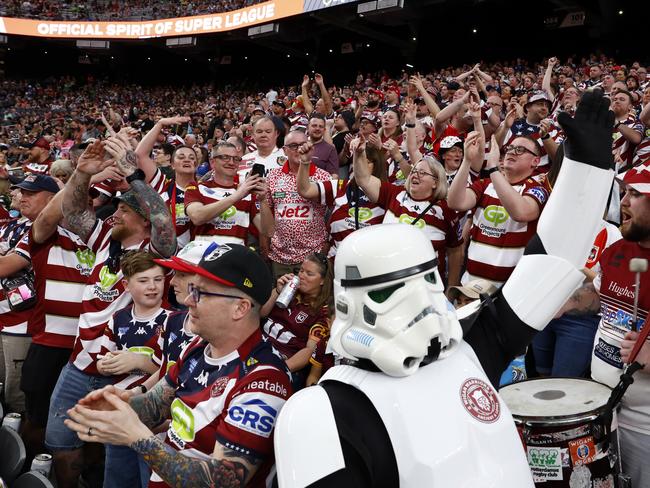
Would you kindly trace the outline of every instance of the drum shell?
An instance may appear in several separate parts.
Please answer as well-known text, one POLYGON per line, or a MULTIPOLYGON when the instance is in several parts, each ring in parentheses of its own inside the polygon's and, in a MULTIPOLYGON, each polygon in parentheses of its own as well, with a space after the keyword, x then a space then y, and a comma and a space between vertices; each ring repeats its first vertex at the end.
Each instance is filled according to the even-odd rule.
POLYGON ((591 411, 573 415, 544 417, 512 414, 525 449, 536 487, 543 488, 614 488, 618 473, 619 459, 616 413, 613 413, 611 425, 607 426, 601 415, 605 410, 605 405, 601 405, 591 411), (552 456, 559 452, 560 468, 557 459, 552 456))

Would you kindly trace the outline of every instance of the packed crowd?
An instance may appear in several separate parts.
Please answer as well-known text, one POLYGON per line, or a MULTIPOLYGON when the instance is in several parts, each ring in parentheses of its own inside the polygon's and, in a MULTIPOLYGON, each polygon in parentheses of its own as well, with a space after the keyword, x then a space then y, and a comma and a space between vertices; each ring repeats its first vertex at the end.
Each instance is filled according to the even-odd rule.
MULTIPOLYGON (((361 74, 348 86, 328 87, 323 75, 305 76, 298 85, 245 92, 207 86, 145 88, 93 80, 3 81, 0 93, 0 192, 2 300, 0 314, 6 406, 26 416, 22 434, 32 455, 46 448, 54 452, 59 487, 75 486, 82 470, 83 441, 97 441, 92 427, 78 430, 88 409, 108 400, 90 396, 69 422, 67 414, 89 391, 115 384, 107 398, 121 409, 128 401, 151 431, 168 433, 158 446, 120 446, 128 436, 111 438, 105 454, 104 486, 131 486, 138 478, 160 487, 181 472, 172 450, 209 457, 217 445, 243 459, 244 478, 254 484, 266 476, 272 457, 271 424, 244 403, 262 398, 277 411, 291 393, 314 384, 337 359, 326 348, 334 310, 332 271, 340 243, 356 229, 387 223, 411 225, 425 233, 437 255, 439 272, 450 302, 458 308, 500 288, 509 278, 536 230, 538 219, 556 183, 566 136, 557 118, 562 112, 573 115, 585 91, 598 88, 609 98, 615 119, 611 147, 619 180, 612 190, 608 210, 584 271, 589 281, 535 340, 530 354, 540 375, 592 377, 613 386, 622 370, 621 343, 630 340, 632 298, 622 276, 611 279, 608 247, 625 241, 624 258, 649 256, 650 77, 639 62, 624 66, 603 55, 581 59, 525 61, 448 68, 422 75, 361 74), (205 354, 205 342, 233 340, 207 330, 215 310, 251 329, 249 338, 224 357, 205 354), (263 280, 251 266, 256 259, 265 262, 276 286, 269 293, 256 285, 263 280), (170 409, 153 408, 152 396, 175 401, 170 409), (216 310, 215 296, 235 301, 216 310)), ((647 376, 633 386, 618 421, 630 452, 648 443, 650 428, 647 376)), ((380 304, 395 290, 380 289, 369 298, 380 304)), ((650 306, 647 291, 638 301, 643 321, 650 306)), ((632 476, 650 479, 640 461, 632 476)))
POLYGON ((89 2, 54 2, 50 0, 7 0, 0 5, 0 15, 9 17, 41 19, 46 20, 73 20, 96 21, 127 20, 150 20, 211 14, 235 10, 253 5, 261 2, 261 0, 219 0, 215 1, 197 0, 185 0, 178 2, 170 2, 162 0, 135 2, 120 2, 116 0, 93 0, 89 2))

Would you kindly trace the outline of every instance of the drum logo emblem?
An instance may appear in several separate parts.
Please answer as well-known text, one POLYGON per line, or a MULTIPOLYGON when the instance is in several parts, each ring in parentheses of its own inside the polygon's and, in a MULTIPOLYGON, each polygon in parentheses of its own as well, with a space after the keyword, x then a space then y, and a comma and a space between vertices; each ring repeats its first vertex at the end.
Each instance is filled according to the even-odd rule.
POLYGON ((569 451, 574 467, 588 464, 592 462, 596 459, 596 450, 594 440, 592 436, 588 436, 575 440, 569 442, 569 451))
POLYGON ((492 423, 499 419, 500 415, 500 404, 497 396, 495 392, 487 383, 480 379, 476 378, 468 378, 462 385, 460 391, 460 396, 464 407, 470 415, 481 422, 492 423))

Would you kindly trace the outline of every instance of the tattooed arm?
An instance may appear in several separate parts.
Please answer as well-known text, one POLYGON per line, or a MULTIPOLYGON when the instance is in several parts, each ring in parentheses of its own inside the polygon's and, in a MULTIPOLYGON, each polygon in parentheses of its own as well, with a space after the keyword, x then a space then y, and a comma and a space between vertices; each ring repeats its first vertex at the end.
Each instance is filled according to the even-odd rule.
POLYGON ((590 315, 597 314, 600 309, 600 302, 599 295, 592 282, 590 282, 579 288, 569 299, 562 308, 556 317, 560 316, 564 314, 571 315, 590 315))
POLYGON ((170 408, 176 390, 164 377, 150 390, 144 394, 134 396, 129 399, 129 403, 143 423, 150 428, 156 427, 170 417, 170 408))
POLYGON ((64 227, 76 234, 85 242, 89 236, 96 222, 95 213, 89 205, 89 197, 88 193, 90 185, 91 176, 100 172, 112 164, 112 160, 103 160, 104 148, 102 141, 96 141, 86 149, 80 157, 75 171, 63 190, 63 198, 61 206, 64 217, 64 227))
POLYGON ((134 441, 129 447, 142 455, 145 461, 169 486, 181 488, 190 487, 241 487, 245 486, 262 463, 261 459, 232 450, 217 442, 211 459, 200 459, 187 457, 164 444, 156 435, 134 441))
MULTIPOLYGON (((151 243, 154 250, 162 257, 171 257, 176 251, 177 245, 175 227, 169 209, 160 196, 151 186, 141 180, 134 180, 130 184, 138 203, 145 211, 151 224, 151 243)), ((119 135, 106 140, 106 150, 114 157, 116 165, 127 178, 137 170, 137 154, 130 147, 124 136, 119 135)))

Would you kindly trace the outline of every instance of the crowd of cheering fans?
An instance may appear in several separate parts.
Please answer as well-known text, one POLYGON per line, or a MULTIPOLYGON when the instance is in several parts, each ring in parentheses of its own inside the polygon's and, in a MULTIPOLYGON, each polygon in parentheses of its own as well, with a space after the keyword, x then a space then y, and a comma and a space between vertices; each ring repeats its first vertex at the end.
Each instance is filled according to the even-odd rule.
MULTIPOLYGON (((278 410, 291 393, 314 384, 337 359, 326 350, 332 315, 332 271, 338 245, 356 229, 388 222, 414 226, 426 234, 437 254, 448 298, 457 308, 502 286, 521 257, 556 182, 565 136, 557 118, 562 111, 573 115, 585 90, 600 89, 610 99, 615 118, 611 142, 617 174, 650 172, 650 80, 645 66, 637 62, 622 64, 601 54, 583 58, 527 60, 450 67, 424 74, 361 73, 346 85, 332 87, 320 73, 284 85, 255 91, 209 85, 145 87, 92 79, 5 80, 0 83, 0 325, 5 411, 25 413, 21 432, 31 455, 51 450, 59 487, 75 486, 80 476, 92 484, 98 460, 104 460, 103 486, 174 485, 174 477, 212 471, 206 459, 239 460, 217 466, 257 486, 272 463, 272 424, 239 422, 244 399, 263 398, 278 410), (234 355, 212 361, 202 352, 206 342, 231 340, 207 327, 217 300, 224 299, 218 310, 252 334, 234 355), (262 259, 276 284, 270 294, 257 290, 255 273, 240 262, 262 259), (115 424, 110 436, 90 411, 122 411, 124 434, 115 424), (229 274, 216 276, 210 262, 230 250, 240 261, 227 264, 229 274), (284 305, 276 300, 298 276, 296 295, 284 305), (160 432, 165 441, 149 446, 140 439, 160 432), (223 394, 224 402, 216 413, 209 402, 223 394), (270 373, 255 366, 261 356, 270 373), (96 441, 107 443, 105 451, 96 451, 96 441), (204 284, 212 278, 219 289, 204 284)), ((528 354, 540 375, 586 377, 601 358, 594 344, 602 319, 599 306, 585 307, 576 296, 535 340, 528 354)), ((628 229, 650 228, 645 207, 630 200, 650 193, 631 189, 622 181, 616 184, 584 274, 599 284, 600 257, 620 237, 646 245, 650 236, 628 229)), ((153 17, 236 9, 254 1, 147 3, 153 17)), ((633 433, 627 445, 642 446, 650 437, 649 383, 639 382, 647 403, 620 421, 633 433)), ((6 13, 47 15, 53 10, 46 0, 4 4, 6 13)), ((116 2, 94 1, 76 11, 84 18, 109 18, 116 2)), ((641 299, 642 314, 647 314, 647 299, 641 299)))
POLYGON ((197 0, 174 2, 159 0, 144 2, 120 2, 116 0, 94 0, 87 2, 54 2, 50 0, 6 0, 0 7, 0 15, 9 17, 30 18, 48 20, 73 20, 96 21, 127 20, 147 20, 212 14, 231 11, 251 6, 261 2, 261 0, 219 0, 215 1, 197 0))

